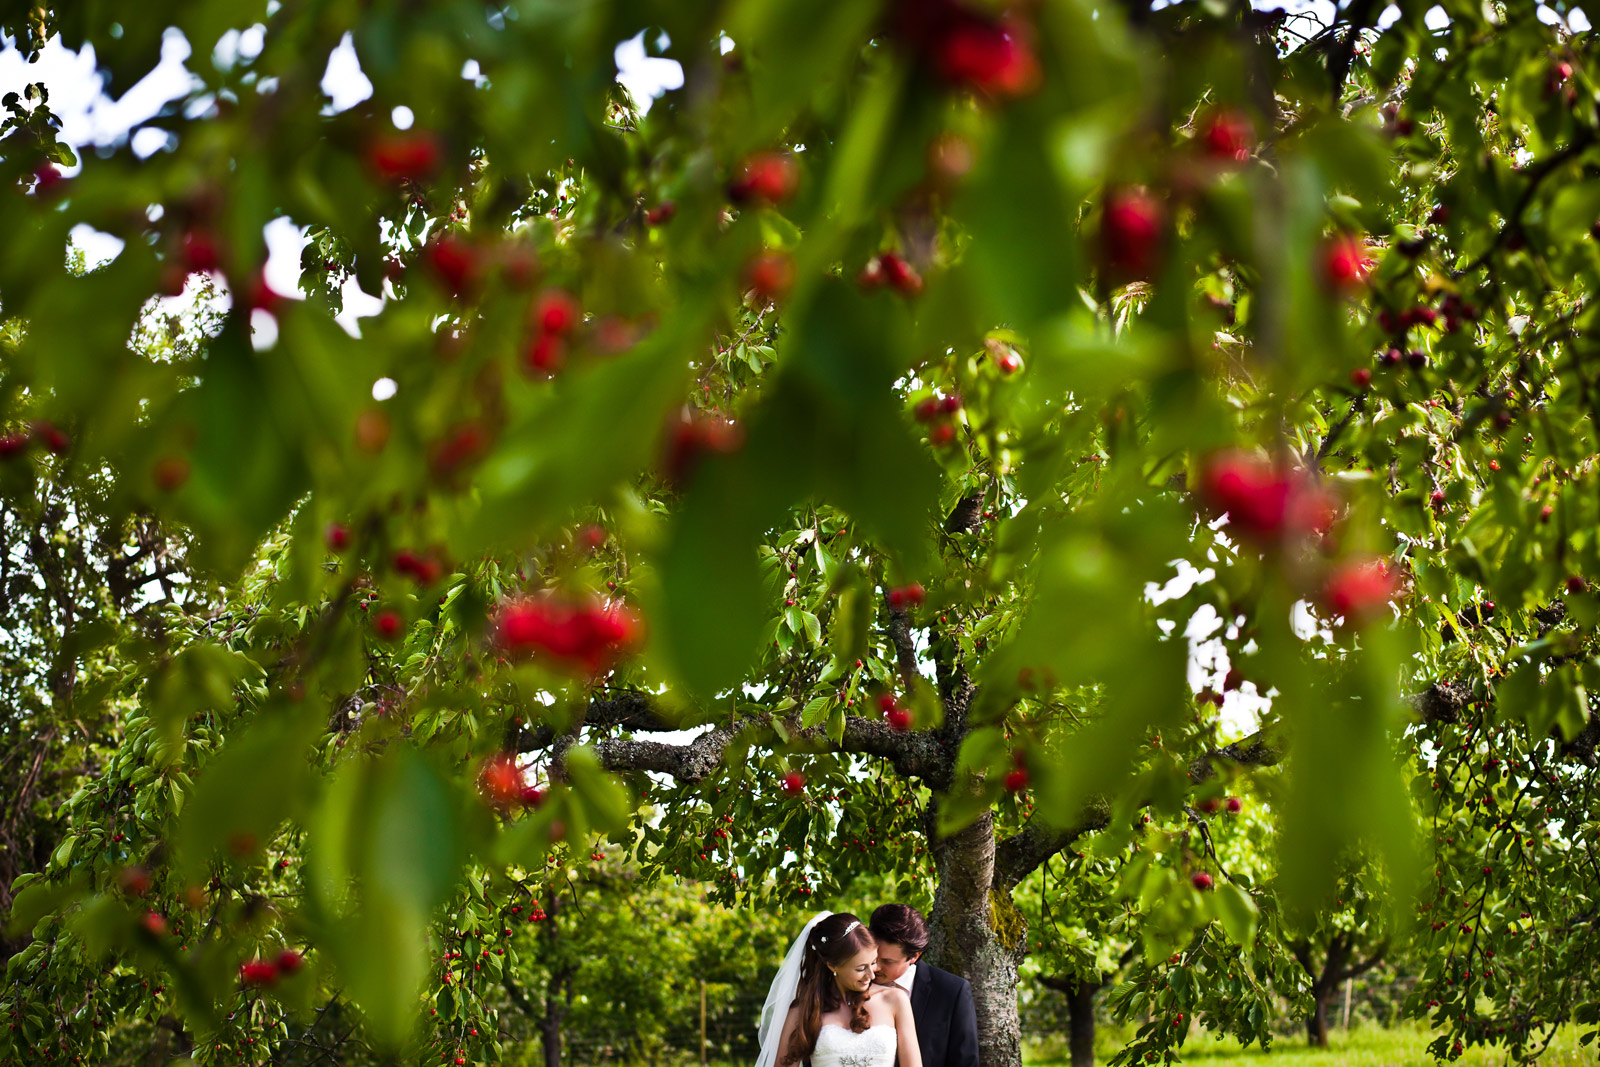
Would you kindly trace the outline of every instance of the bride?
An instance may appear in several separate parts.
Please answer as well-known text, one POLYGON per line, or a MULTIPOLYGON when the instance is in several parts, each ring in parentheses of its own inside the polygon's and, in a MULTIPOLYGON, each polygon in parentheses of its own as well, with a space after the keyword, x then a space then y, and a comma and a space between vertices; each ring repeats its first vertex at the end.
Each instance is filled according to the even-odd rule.
POLYGON ((874 983, 875 942, 868 928, 850 913, 823 913, 812 919, 797 938, 774 979, 761 1015, 761 1051, 755 1067, 896 1067, 923 1067, 908 993, 898 986, 874 983))

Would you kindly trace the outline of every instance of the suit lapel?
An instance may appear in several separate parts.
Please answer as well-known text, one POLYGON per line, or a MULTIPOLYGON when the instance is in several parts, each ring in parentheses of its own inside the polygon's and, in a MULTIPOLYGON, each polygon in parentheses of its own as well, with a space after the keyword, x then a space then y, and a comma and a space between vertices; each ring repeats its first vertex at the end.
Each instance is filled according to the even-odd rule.
POLYGON ((929 1002, 932 990, 933 981, 932 968, 928 965, 919 963, 917 974, 913 981, 910 997, 914 1018, 918 1023, 920 1028, 924 1012, 929 1002))

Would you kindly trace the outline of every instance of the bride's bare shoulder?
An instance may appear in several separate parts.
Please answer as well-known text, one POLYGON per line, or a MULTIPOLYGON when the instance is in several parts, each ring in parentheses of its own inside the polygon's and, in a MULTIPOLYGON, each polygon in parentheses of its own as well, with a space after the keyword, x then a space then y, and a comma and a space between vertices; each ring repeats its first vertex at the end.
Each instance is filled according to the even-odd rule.
POLYGON ((891 1007, 897 1007, 903 1002, 908 1002, 909 996, 902 986, 891 983, 875 983, 869 989, 867 995, 869 999, 876 999, 891 1007))

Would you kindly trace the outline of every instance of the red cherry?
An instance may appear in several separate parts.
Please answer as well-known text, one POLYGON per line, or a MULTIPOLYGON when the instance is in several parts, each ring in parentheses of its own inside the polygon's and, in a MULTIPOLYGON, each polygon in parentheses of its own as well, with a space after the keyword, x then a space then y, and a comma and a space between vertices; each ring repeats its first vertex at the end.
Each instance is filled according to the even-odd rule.
POLYGON ((941 414, 941 406, 938 398, 929 398, 918 403, 913 410, 914 416, 918 422, 930 422, 941 414))
POLYGON ((1433 507, 1437 508, 1443 506, 1446 501, 1446 495, 1443 489, 1436 489, 1430 495, 1430 502, 1433 507))
POLYGON ((674 487, 686 484, 703 459, 712 453, 729 453, 735 451, 743 441, 742 429, 728 420, 702 416, 685 407, 669 426, 662 462, 662 474, 674 487))
POLYGON ((152 471, 152 478, 157 488, 164 493, 174 492, 186 484, 191 474, 191 465, 186 457, 179 455, 167 455, 157 460, 152 471))
POLYGON ((149 890, 151 886, 151 880, 148 870, 141 866, 130 866, 122 869, 119 875, 119 883, 124 892, 132 896, 144 896, 149 890))
POLYGON ((1025 789, 1029 783, 1029 774, 1025 767, 1016 767, 1008 773, 1004 780, 1004 788, 1011 793, 1017 793, 1025 789))
POLYGON ((479 774, 480 789, 492 805, 501 808, 507 808, 522 799, 522 774, 516 763, 515 756, 509 753, 497 753, 485 760, 479 774))
POLYGON ((1013 350, 1007 349, 996 358, 996 366, 1004 375, 1011 375, 1022 368, 1022 360, 1013 350))
POLYGON ((540 333, 532 341, 524 354, 524 368, 530 376, 537 378, 548 377, 557 371, 564 362, 565 344, 561 337, 548 333, 540 333))
POLYGON ((984 94, 1001 97, 1014 97, 1032 90, 1040 80, 1039 67, 1024 27, 1020 24, 1004 21, 994 22, 971 16, 956 21, 938 43, 937 62, 940 73, 952 84, 968 86, 984 94))
POLYGON ((1380 358, 1381 365, 1392 368, 1399 365, 1404 358, 1404 354, 1400 349, 1391 347, 1384 352, 1380 358))
POLYGON ((341 553, 348 547, 350 539, 349 529, 337 522, 330 522, 325 529, 325 543, 330 550, 336 553, 341 553))
POLYGON ((480 459, 487 450, 490 443, 489 431, 480 421, 473 419, 456 425, 434 446, 430 462, 433 471, 437 476, 446 477, 480 459))
POLYGON ((266 280, 263 272, 259 270, 247 286, 246 303, 249 310, 263 310, 276 316, 285 299, 283 295, 274 290, 266 280))
POLYGON ((191 230, 184 235, 182 242, 182 263, 189 272, 204 272, 219 269, 221 261, 221 255, 216 239, 206 230, 191 230))
POLYGON ((1587 588, 1587 583, 1581 576, 1575 575, 1566 577, 1565 584, 1566 591, 1570 594, 1576 595, 1585 592, 1587 588))
POLYGON ((1208 891, 1212 889, 1214 885, 1214 881, 1212 877, 1209 873, 1202 871, 1197 871, 1191 877, 1191 882, 1196 889, 1202 891, 1208 891))
POLYGON ((1202 470, 1200 478, 1200 494, 1205 501, 1215 512, 1228 514, 1230 525, 1246 535, 1265 540, 1279 536, 1284 530, 1295 485, 1290 476, 1265 461, 1241 452, 1229 452, 1213 457, 1202 470))
POLYGON ((33 439, 37 440, 49 451, 54 454, 62 454, 69 449, 71 442, 67 434, 48 420, 36 420, 31 427, 33 439))
POLYGON ((45 192, 68 180, 57 167, 49 163, 45 163, 38 166, 33 172, 36 183, 35 192, 45 192))
POLYGON ((482 255, 476 247, 458 236, 447 234, 425 246, 423 253, 425 261, 447 291, 453 295, 459 296, 470 290, 476 283, 482 271, 482 255))
POLYGON ((1375 615, 1392 600, 1397 591, 1396 579, 1386 561, 1379 559, 1352 560, 1337 569, 1327 578, 1322 591, 1322 601, 1332 614, 1345 617, 1348 621, 1359 622, 1375 615))
POLYGON ((1330 288, 1338 292, 1348 292, 1365 284, 1366 275, 1372 264, 1360 240, 1352 236, 1338 236, 1326 244, 1322 254, 1322 268, 1324 280, 1330 288))
POLYGON ((142 916, 141 923, 145 930, 153 936, 160 938, 166 936, 168 932, 168 925, 163 916, 154 911, 148 911, 142 916))
POLYGON ((747 288, 753 290, 758 300, 763 303, 777 300, 787 293, 794 283, 795 270, 792 258, 785 253, 765 252, 754 258, 746 267, 745 276, 747 288))
POLYGON ((545 798, 545 791, 537 786, 523 786, 520 791, 519 798, 523 806, 533 810, 541 806, 545 798))
POLYGON ((1248 160, 1254 140, 1254 127, 1247 115, 1239 111, 1230 109, 1220 109, 1214 112, 1201 131, 1201 140, 1207 155, 1216 160, 1230 162, 1244 162, 1248 160))
POLYGON ((582 528, 579 535, 579 540, 582 546, 588 551, 593 552, 603 547, 607 539, 607 532, 603 526, 596 524, 589 524, 582 528))
POLYGON ((1219 798, 1212 797, 1201 800, 1197 806, 1203 814, 1213 814, 1219 810, 1221 806, 1221 802, 1219 798))
POLYGON ((278 977, 278 969, 272 961, 254 959, 241 964, 239 971, 240 982, 247 986, 260 987, 272 985, 278 977))
POLYGON ((857 283, 863 290, 872 290, 880 287, 888 281, 884 270, 881 257, 875 256, 866 263, 857 276, 857 283))
POLYGON ((386 609, 373 617, 372 622, 373 629, 377 636, 386 641, 391 641, 399 637, 403 630, 404 624, 400 615, 392 609, 386 609))
POLYGON ((575 298, 562 289, 549 289, 540 294, 535 311, 535 320, 540 330, 547 334, 563 336, 571 332, 581 321, 581 311, 575 298))
POLYGON ((953 414, 961 410, 962 405, 962 401, 960 396, 952 394, 944 397, 940 403, 940 409, 943 414, 953 414))
POLYGON ((648 211, 646 215, 646 220, 649 225, 654 226, 662 225, 669 221, 675 215, 676 207, 674 201, 666 200, 648 211))
POLYGON ((895 707, 888 710, 885 715, 886 721, 893 731, 901 733, 908 732, 911 728, 913 717, 909 710, 901 707, 895 707))
POLYGON ((932 427, 929 432, 929 442, 935 447, 942 447, 951 443, 955 438, 955 428, 948 423, 942 423, 932 427))
POLYGON ((1160 255, 1165 212, 1161 203, 1142 191, 1127 189, 1108 194, 1104 207, 1099 240, 1102 268, 1116 281, 1147 280, 1154 271, 1160 255))
POLYGON ((558 669, 575 676, 594 678, 604 673, 639 637, 640 621, 632 609, 623 604, 590 599, 570 599, 547 593, 505 602, 498 611, 493 624, 497 642, 510 653, 540 657, 558 669))
POLYGON ((279 973, 286 975, 294 974, 299 970, 303 962, 303 958, 299 952, 293 950, 285 949, 276 956, 274 963, 279 973))
POLYGON ((780 783, 780 787, 785 794, 796 797, 804 791, 806 779, 804 775, 797 771, 791 771, 782 776, 780 783))
POLYGON ((1372 372, 1369 368, 1363 367, 1353 369, 1350 376, 1351 383, 1359 390, 1365 390, 1370 387, 1372 376, 1372 372))
POLYGON ((920 583, 911 583, 907 585, 893 588, 888 591, 888 601, 892 609, 902 610, 906 607, 922 604, 925 598, 925 592, 920 583))
POLYGON ((1242 811, 1243 803, 1239 797, 1231 796, 1226 799, 1226 811, 1231 814, 1238 814, 1242 811))
POLYGON ((922 291, 923 283, 921 276, 905 259, 895 253, 884 253, 879 259, 881 270, 889 285, 905 296, 916 296, 922 291))
POLYGON ((26 432, 16 432, 0 436, 0 461, 9 460, 22 455, 26 452, 30 439, 26 432))
POLYGON ((799 177, 799 168, 793 157, 785 152, 764 152, 752 156, 743 163, 739 176, 730 183, 729 194, 735 201, 762 201, 775 204, 788 199, 796 189, 799 177))
POLYGON ((374 139, 367 148, 366 157, 368 164, 381 179, 397 182, 426 180, 437 171, 443 158, 443 148, 439 138, 429 131, 412 130, 385 135, 374 139))

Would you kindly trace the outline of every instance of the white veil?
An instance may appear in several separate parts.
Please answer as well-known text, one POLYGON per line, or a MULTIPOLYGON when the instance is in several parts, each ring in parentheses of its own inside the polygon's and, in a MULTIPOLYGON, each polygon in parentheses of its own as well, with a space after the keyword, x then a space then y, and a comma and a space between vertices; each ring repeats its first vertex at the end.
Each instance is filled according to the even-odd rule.
POLYGON ((833 913, 826 911, 818 913, 807 923, 791 946, 770 986, 761 1014, 758 1026, 760 1052, 756 1061, 756 1067, 773 1067, 777 1060, 779 1039, 788 1010, 796 996, 802 963, 809 936, 815 925, 833 913))

